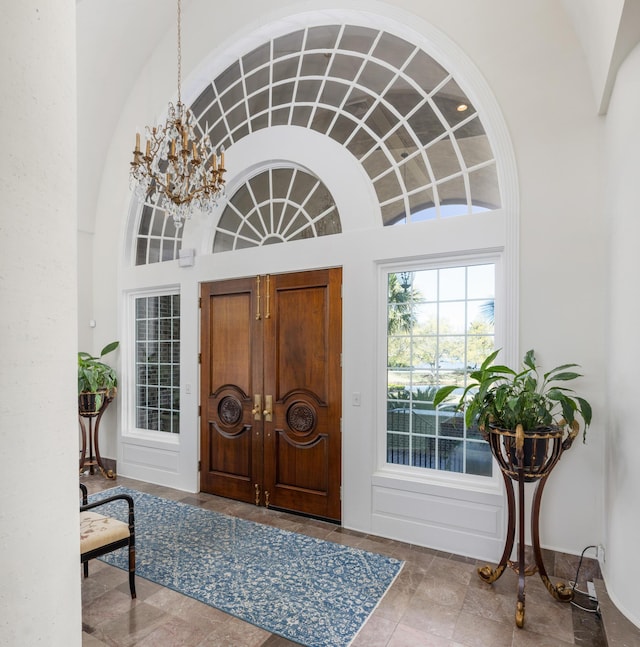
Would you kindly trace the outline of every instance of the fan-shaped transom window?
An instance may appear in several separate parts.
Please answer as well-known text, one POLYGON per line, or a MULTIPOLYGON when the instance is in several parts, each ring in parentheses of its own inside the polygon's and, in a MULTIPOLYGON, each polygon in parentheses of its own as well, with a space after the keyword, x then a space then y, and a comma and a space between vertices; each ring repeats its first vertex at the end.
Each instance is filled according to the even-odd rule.
POLYGON ((144 203, 141 211, 136 242, 135 265, 143 265, 176 259, 181 245, 183 228, 176 229, 173 218, 167 215, 164 210, 156 205, 152 198, 144 203))
MULTIPOLYGON (((385 31, 351 24, 329 24, 309 27, 270 39, 232 63, 201 92, 191 107, 202 131, 208 133, 214 146, 224 145, 227 149, 247 135, 272 126, 294 126, 307 128, 328 136, 345 147, 363 167, 375 190, 384 226, 462 215, 469 215, 502 206, 493 149, 475 106, 451 73, 418 45, 385 31)), ((263 229, 263 210, 253 205, 254 215, 239 230, 233 220, 249 214, 238 207, 227 209, 215 235, 214 251, 306 237, 296 225, 284 236, 282 231, 263 229)), ((150 237, 146 254, 150 260, 158 257, 158 244, 150 237)), ((237 200, 254 200, 246 185, 237 200)), ((159 258, 166 259, 164 239, 161 235, 159 258)), ((137 263, 146 255, 139 240, 137 263)), ((149 235, 142 232, 143 217, 139 239, 149 235)), ((171 242, 177 237, 169 231, 171 242)))
POLYGON ((213 246, 213 252, 252 247, 340 233, 341 224, 334 200, 326 187, 318 178, 306 171, 296 168, 272 168, 259 172, 247 181, 230 197, 217 226, 213 246))

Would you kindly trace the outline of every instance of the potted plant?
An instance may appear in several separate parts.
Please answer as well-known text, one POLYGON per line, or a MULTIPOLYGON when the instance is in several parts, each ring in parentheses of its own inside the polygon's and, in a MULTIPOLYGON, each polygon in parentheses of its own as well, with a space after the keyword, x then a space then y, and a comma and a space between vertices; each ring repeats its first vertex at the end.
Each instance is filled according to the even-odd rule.
MULTIPOLYGON (((476 424, 486 439, 490 431, 504 434, 508 451, 515 455, 517 435, 524 434, 524 457, 520 459, 526 464, 544 461, 548 437, 567 434, 568 447, 579 431, 580 418, 584 424, 583 441, 592 418, 592 410, 589 403, 564 385, 582 375, 573 370, 578 364, 564 364, 540 375, 533 350, 528 350, 524 357, 522 369, 518 372, 504 365, 492 364, 500 351, 496 350, 485 359, 479 369, 470 374, 472 381, 464 388, 455 409, 464 412, 467 428, 476 424)), ((434 398, 434 406, 440 405, 460 387, 449 385, 440 388, 434 398)), ((519 463, 513 454, 511 458, 514 465, 519 463)))
POLYGON ((101 361, 104 356, 113 351, 119 346, 119 341, 114 341, 104 347, 97 358, 85 352, 78 352, 78 380, 79 410, 81 415, 89 416, 98 414, 106 398, 110 400, 116 395, 118 382, 115 369, 101 361))

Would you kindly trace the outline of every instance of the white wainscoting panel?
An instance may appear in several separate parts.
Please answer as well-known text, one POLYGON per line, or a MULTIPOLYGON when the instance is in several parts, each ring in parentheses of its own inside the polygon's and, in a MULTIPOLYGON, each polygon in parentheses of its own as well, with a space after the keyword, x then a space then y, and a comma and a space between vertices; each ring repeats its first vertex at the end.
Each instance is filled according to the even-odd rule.
POLYGON ((446 485, 409 481, 396 477, 391 477, 377 473, 372 480, 372 533, 401 541, 490 561, 497 561, 503 551, 506 528, 505 499, 502 491, 463 489, 446 485))
POLYGON ((180 445, 173 443, 153 443, 148 440, 129 437, 123 437, 121 441, 120 452, 117 468, 118 474, 135 479, 176 488, 183 490, 180 475, 180 445))

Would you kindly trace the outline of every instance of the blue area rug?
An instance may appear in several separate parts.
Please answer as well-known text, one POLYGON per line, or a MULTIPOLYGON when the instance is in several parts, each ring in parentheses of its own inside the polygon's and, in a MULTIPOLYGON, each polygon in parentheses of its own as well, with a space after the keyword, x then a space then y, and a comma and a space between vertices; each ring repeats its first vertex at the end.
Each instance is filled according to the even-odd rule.
MULTIPOLYGON (((122 487, 116 487, 91 496, 91 502, 118 493, 131 494, 135 503, 136 537, 136 575, 196 599, 273 633, 310 647, 345 647, 350 644, 402 568, 403 562, 392 558, 229 516, 122 487)), ((100 558, 107 563, 127 570, 126 548, 100 558)), ((125 521, 125 505, 110 503, 108 513, 125 521)), ((106 507, 95 511, 103 513, 106 507)))

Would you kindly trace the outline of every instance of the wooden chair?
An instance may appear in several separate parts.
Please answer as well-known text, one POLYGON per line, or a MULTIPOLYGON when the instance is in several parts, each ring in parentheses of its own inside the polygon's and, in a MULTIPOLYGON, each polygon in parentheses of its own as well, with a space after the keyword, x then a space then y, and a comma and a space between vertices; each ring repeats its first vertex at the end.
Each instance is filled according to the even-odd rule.
POLYGON ((81 554, 80 558, 84 568, 84 577, 88 577, 88 561, 95 558, 123 547, 128 546, 129 569, 129 586, 132 599, 136 599, 135 582, 135 538, 134 503, 131 496, 124 494, 114 495, 93 503, 88 503, 88 494, 86 486, 81 483, 80 488, 82 492, 82 504, 80 508, 80 536, 81 554), (124 500, 128 505, 128 523, 94 512, 93 509, 115 500, 124 500))

